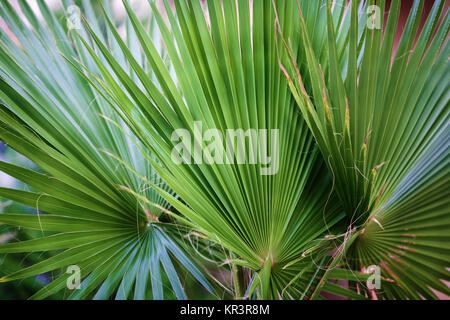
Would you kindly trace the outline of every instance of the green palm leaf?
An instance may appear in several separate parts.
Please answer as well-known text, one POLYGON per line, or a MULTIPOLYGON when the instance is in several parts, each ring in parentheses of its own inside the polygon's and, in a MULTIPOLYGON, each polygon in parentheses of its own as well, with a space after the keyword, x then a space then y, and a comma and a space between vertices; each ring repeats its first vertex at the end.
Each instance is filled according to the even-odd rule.
MULTIPOLYGON (((175 13, 165 1, 170 30, 155 5, 151 2, 160 33, 167 51, 171 67, 167 68, 154 43, 126 1, 125 7, 144 56, 154 75, 152 83, 110 21, 109 28, 138 80, 129 76, 125 68, 111 53, 112 49, 86 21, 85 25, 95 45, 79 33, 78 38, 94 60, 99 73, 89 73, 85 75, 119 113, 143 145, 153 152, 160 164, 152 161, 156 170, 185 203, 163 192, 162 196, 195 225, 198 230, 236 255, 235 264, 250 269, 259 281, 258 297, 279 298, 286 294, 284 289, 289 282, 289 275, 300 270, 296 263, 311 246, 311 242, 325 235, 342 217, 338 202, 334 201, 324 210, 331 182, 320 160, 311 135, 301 116, 295 109, 293 100, 279 63, 278 47, 273 23, 277 20, 293 34, 299 22, 294 19, 295 0, 276 2, 277 12, 271 2, 254 2, 252 8, 247 1, 225 1, 222 6, 215 1, 206 1, 207 20, 199 2, 175 2, 175 13), (260 164, 216 164, 196 163, 179 165, 172 160, 172 151, 178 142, 173 139, 172 133, 178 129, 186 129, 194 140, 194 149, 205 151, 208 145, 198 137, 210 129, 218 129, 224 137, 228 129, 257 130, 279 130, 279 146, 273 135, 268 141, 272 155, 278 157, 276 175, 262 174, 265 168, 260 164), (314 179, 322 183, 307 184, 314 179), (203 128, 195 127, 199 121, 203 128), (255 19, 250 25, 250 15, 255 19)), ((298 277, 300 286, 307 290, 317 266, 310 263, 310 270, 303 277, 298 277)), ((311 6, 304 2, 303 6, 311 8, 311 22, 321 10, 321 2, 311 6)), ((324 239, 318 247, 332 247, 332 243, 324 239)), ((338 6, 333 14, 342 16, 344 8, 338 6)), ((82 73, 90 69, 87 65, 75 67, 82 73)), ((291 288, 291 296, 300 296, 297 289, 291 288)), ((242 296, 243 290, 236 287, 236 297, 242 296)), ((251 147, 248 141, 241 145, 244 149, 251 147)), ((184 147, 195 153, 184 140, 184 147)), ((322 249, 321 256, 325 255, 328 250, 322 249)), ((205 161, 211 160, 206 152, 205 161)), ((323 49, 324 43, 317 50, 323 49)))
MULTIPOLYGON (((448 129, 449 122, 448 65, 449 46, 447 42, 450 18, 447 12, 438 28, 438 21, 444 5, 444 1, 436 1, 416 43, 414 44, 424 1, 415 1, 397 51, 393 51, 394 37, 398 22, 400 2, 392 2, 385 30, 365 28, 361 47, 357 36, 361 27, 356 0, 350 4, 351 17, 349 41, 344 63, 339 58, 339 48, 335 45, 337 38, 328 0, 328 13, 329 73, 321 73, 317 55, 313 52, 308 27, 303 21, 302 39, 306 45, 309 74, 306 81, 295 77, 291 88, 299 106, 312 131, 335 182, 336 190, 350 219, 348 223, 354 231, 353 242, 347 245, 350 268, 358 270, 371 264, 381 265, 385 276, 394 280, 394 284, 385 286, 376 293, 381 298, 437 298, 430 288, 449 294, 448 287, 440 280, 448 280, 450 275, 448 270, 449 252, 443 244, 449 233, 448 197, 444 196, 448 185, 448 129), (310 98, 303 89, 308 83, 312 89, 310 98)), ((293 59, 290 64, 290 71, 295 73, 296 63, 293 59)), ((383 13, 386 1, 377 2, 383 13)), ((366 5, 374 5, 375 1, 368 1, 366 5)))
MULTIPOLYGON (((80 266, 83 277, 81 288, 65 296, 73 299, 188 298, 180 275, 186 273, 210 292, 214 291, 187 252, 211 256, 214 267, 233 274, 234 298, 285 299, 322 299, 325 292, 353 299, 436 298, 435 291, 450 293, 443 281, 449 281, 448 220, 448 123, 448 43, 449 15, 443 13, 444 1, 437 0, 416 42, 423 1, 415 2, 397 50, 393 51, 400 7, 399 1, 392 4, 386 26, 370 30, 366 9, 377 4, 383 13, 386 1, 300 0, 254 1, 175 1, 173 7, 163 0, 164 14, 155 1, 150 1, 151 19, 139 19, 127 1, 123 1, 126 16, 120 26, 113 20, 108 1, 102 1, 95 10, 89 0, 82 1, 83 24, 67 30, 41 0, 38 6, 47 23, 40 22, 24 1, 20 7, 31 27, 27 27, 8 2, 0 4, 0 14, 16 37, 18 45, 2 32, 0 39, 0 139, 43 169, 42 173, 0 161, 0 170, 26 183, 32 190, 0 189, 0 196, 36 208, 36 214, 19 214, 13 210, 0 214, 0 223, 37 230, 43 237, 0 245, 0 253, 49 251, 49 258, 0 278, 3 282, 21 279, 54 270, 60 271, 56 279, 32 297, 37 299, 48 297, 64 289, 69 278, 63 269, 72 264, 80 266), (381 289, 368 289, 363 283, 371 278, 365 269, 372 264, 381 267, 381 289), (231 129, 244 135, 242 140, 227 137, 231 129), (243 159, 229 151, 228 147, 246 154, 243 159), (185 243, 194 236, 200 248, 185 243), (348 281, 346 288, 335 281, 348 281)), ((62 0, 66 11, 73 2, 62 0)))
MULTIPOLYGON (((38 192, 32 192, 1 188, 0 195, 37 209, 34 215, 6 213, 0 215, 1 223, 42 231, 42 238, 0 245, 0 253, 53 251, 57 253, 49 258, 23 269, 2 277, 1 282, 31 277, 46 272, 62 269, 62 274, 32 297, 42 299, 66 288, 66 282, 70 275, 63 269, 70 265, 77 265, 81 270, 81 290, 74 291, 69 297, 74 299, 90 297, 105 299, 112 297, 119 299, 172 298, 171 291, 179 300, 187 297, 178 274, 182 270, 186 270, 212 293, 211 287, 203 274, 179 246, 181 242, 170 238, 175 234, 164 216, 170 205, 146 183, 115 159, 123 159, 155 186, 169 194, 174 194, 152 167, 140 150, 146 148, 136 144, 117 116, 87 82, 61 55, 68 57, 72 63, 86 56, 71 45, 62 27, 42 0, 37 2, 48 25, 40 24, 26 2, 20 2, 21 8, 34 30, 28 29, 8 2, 2 2, 0 14, 19 41, 20 47, 2 32, 1 38, 0 81, 0 139, 38 165, 46 173, 41 173, 1 161, 0 170, 22 181, 38 192), (119 186, 125 186, 148 201, 143 201, 119 186)), ((88 0, 84 7, 88 15, 93 16, 88 0)))

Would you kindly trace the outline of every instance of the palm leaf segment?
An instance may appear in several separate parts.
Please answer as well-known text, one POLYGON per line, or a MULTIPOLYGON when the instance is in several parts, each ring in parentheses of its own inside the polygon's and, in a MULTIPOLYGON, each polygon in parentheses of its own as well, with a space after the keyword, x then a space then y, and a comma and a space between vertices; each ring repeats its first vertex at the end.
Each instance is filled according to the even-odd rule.
MULTIPOLYGON (((314 135, 335 182, 337 192, 350 218, 354 234, 347 246, 350 267, 357 270, 375 263, 382 268, 382 275, 392 280, 375 293, 380 298, 437 298, 431 288, 449 294, 449 288, 441 281, 450 279, 448 264, 450 260, 448 238, 450 229, 448 187, 449 94, 449 46, 447 41, 450 19, 448 12, 442 14, 445 1, 436 1, 416 43, 415 41, 424 1, 415 1, 404 30, 397 51, 393 50, 395 34, 399 19, 400 1, 392 1, 386 25, 382 28, 365 29, 366 23, 358 18, 358 3, 353 0, 349 6, 352 18, 347 25, 349 29, 348 46, 343 56, 339 52, 335 23, 330 14, 331 2, 328 1, 328 18, 329 72, 321 72, 319 57, 312 51, 311 30, 300 13, 299 18, 302 22, 302 39, 306 46, 308 75, 303 79, 292 76, 291 89, 306 120, 314 135), (357 42, 362 30, 363 34, 362 43, 357 42), (439 18, 443 16, 442 22, 438 25, 439 18), (306 95, 305 86, 311 96, 306 95)), ((292 58, 289 69, 295 75, 297 62, 292 58)), ((386 1, 376 1, 383 13, 386 1)), ((366 5, 375 5, 375 1, 367 1, 366 5)), ((356 288, 370 294, 364 287, 356 288)))
MULTIPOLYGON (((0 14, 19 41, 19 47, 2 31, 1 38, 0 81, 0 139, 38 165, 46 174, 0 162, 0 170, 24 182, 39 192, 32 192, 1 188, 0 195, 38 209, 38 215, 0 213, 0 222, 21 227, 42 230, 43 238, 0 246, 0 253, 43 251, 60 252, 50 258, 2 278, 1 282, 24 278, 73 265, 80 267, 82 279, 81 290, 74 290, 70 298, 90 297, 104 299, 112 296, 118 299, 134 298, 139 299, 150 298, 161 299, 173 296, 180 299, 187 298, 178 275, 179 264, 208 289, 212 290, 199 270, 172 239, 171 227, 156 222, 170 205, 138 177, 118 162, 116 158, 125 160, 138 172, 167 193, 173 193, 157 174, 139 150, 146 148, 132 142, 130 133, 123 129, 119 118, 89 84, 62 56, 68 57, 74 64, 76 59, 82 59, 93 67, 93 62, 80 47, 72 47, 62 27, 43 1, 37 1, 48 26, 41 25, 25 1, 20 1, 21 9, 33 29, 27 28, 7 1, 0 5, 0 14), (142 202, 135 194, 147 200, 142 202), (42 215, 40 211, 51 213, 42 215)), ((38 299, 47 297, 65 288, 68 276, 63 268, 62 274, 32 297, 38 299)), ((94 17, 89 1, 85 1, 86 15, 94 17)), ((100 21, 92 20, 96 26, 100 21)))

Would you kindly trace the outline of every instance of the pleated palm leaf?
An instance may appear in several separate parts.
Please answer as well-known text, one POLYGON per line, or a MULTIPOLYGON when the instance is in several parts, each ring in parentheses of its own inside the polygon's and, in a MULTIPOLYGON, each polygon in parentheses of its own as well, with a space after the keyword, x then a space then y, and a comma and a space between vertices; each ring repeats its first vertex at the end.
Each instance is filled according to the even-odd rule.
MULTIPOLYGON (((175 12, 165 3, 168 25, 153 1, 151 4, 168 57, 161 57, 152 40, 128 3, 124 3, 140 48, 132 50, 120 36, 112 22, 108 20, 108 29, 114 36, 136 77, 131 76, 113 55, 111 45, 102 41, 88 19, 85 24, 92 38, 92 42, 79 35, 78 40, 90 54, 100 73, 90 72, 91 67, 73 65, 88 79, 119 114, 143 145, 153 152, 160 164, 149 158, 156 170, 181 199, 176 198, 154 186, 182 215, 179 221, 190 220, 201 234, 232 252, 231 262, 235 275, 235 297, 284 298, 309 298, 323 271, 321 267, 331 260, 328 254, 336 246, 332 232, 337 238, 345 236, 332 228, 346 229, 336 224, 343 218, 343 212, 334 195, 330 193, 331 182, 306 124, 296 108, 279 61, 287 58, 286 54, 278 55, 275 21, 284 27, 285 32, 298 38, 299 20, 294 18, 298 1, 255 1, 251 4, 246 1, 206 1, 204 8, 199 1, 175 1, 175 12), (216 142, 225 149, 228 143, 241 150, 255 150, 257 154, 267 154, 272 161, 252 163, 249 153, 241 164, 235 155, 219 154, 216 142), (228 130, 242 130, 247 139, 230 142, 225 139, 228 130), (151 79, 134 56, 141 51, 152 72, 151 79), (268 134, 255 140, 249 139, 253 130, 268 134), (173 160, 174 150, 177 157, 183 149, 184 164, 173 160), (248 285, 241 275, 250 269, 251 279, 248 285), (188 134, 180 137, 173 133, 182 128, 188 134), (221 134, 209 137, 210 129, 217 129, 221 134), (261 142, 265 140, 268 145, 266 150, 261 142), (272 175, 268 170, 270 166, 275 170, 272 175)), ((325 2, 302 1, 301 6, 309 11, 308 22, 318 21, 326 27, 325 2)), ((328 284, 322 289, 359 298, 363 297, 332 284, 328 284)), ((338 1, 332 13, 338 19, 344 16, 344 1, 338 1)), ((319 32, 315 40, 317 51, 326 50, 327 44, 319 32)), ((124 159, 123 164, 134 170, 124 159)))
MULTIPOLYGON (((302 36, 307 54, 306 68, 310 71, 302 78, 297 76, 297 62, 294 54, 287 67, 291 76, 290 86, 303 115, 313 133, 333 178, 335 189, 347 213, 350 234, 342 249, 342 256, 348 260, 336 259, 331 266, 348 263, 349 268, 358 271, 374 264, 380 266, 384 277, 390 280, 378 290, 369 290, 364 286, 352 283, 355 290, 373 298, 437 298, 433 289, 449 295, 450 291, 444 281, 450 281, 449 265, 450 255, 448 243, 450 231, 448 187, 449 142, 449 46, 447 41, 450 19, 448 12, 443 13, 444 1, 436 1, 422 30, 415 42, 424 2, 415 0, 397 50, 393 50, 396 30, 399 23, 400 1, 392 1, 386 26, 380 16, 380 28, 368 28, 358 17, 358 1, 352 1, 348 8, 351 14, 347 49, 343 61, 336 45, 335 21, 331 14, 331 1, 327 2, 327 36, 330 49, 328 53, 329 63, 327 72, 322 71, 310 37, 310 28, 305 21, 305 13, 299 10, 299 18, 302 22, 302 36), (358 42, 362 29, 363 33, 362 43, 358 42), (441 15, 444 19, 438 24, 441 15)), ((385 1, 368 1, 367 5, 379 5, 381 14, 385 9, 385 1)), ((366 25, 376 26, 375 20, 366 25)), ((322 279, 323 285, 327 278, 326 274, 322 279)), ((284 49, 291 50, 287 44, 284 49)))
MULTIPOLYGON (((187 298, 179 276, 180 272, 190 274, 212 293, 211 287, 203 274, 184 251, 178 230, 181 226, 172 226, 166 215, 169 204, 144 182, 111 156, 123 158, 140 174, 169 194, 173 193, 151 166, 141 151, 147 149, 132 142, 131 135, 108 105, 89 84, 61 55, 74 59, 85 59, 84 53, 71 45, 63 28, 43 1, 38 1, 41 12, 47 23, 42 25, 25 1, 19 2, 23 13, 30 24, 29 29, 7 1, 0 4, 0 14, 17 39, 18 46, 2 31, 1 37, 0 80, 0 139, 38 165, 46 173, 42 173, 5 162, 0 162, 0 170, 28 184, 35 192, 0 188, 1 196, 36 208, 36 214, 19 214, 6 210, 0 216, 0 222, 19 227, 41 230, 42 237, 28 241, 0 244, 0 253, 31 252, 49 251, 53 256, 35 264, 2 277, 0 282, 26 278, 54 270, 62 270, 54 280, 31 297, 37 299, 48 297, 66 288, 66 282, 72 274, 65 271, 69 265, 78 265, 82 281, 80 290, 66 291, 68 298, 124 299, 131 298, 140 299, 187 298), (145 204, 127 190, 131 190, 149 200, 145 204)), ((101 21, 96 20, 89 2, 85 0, 83 9, 97 27, 101 21)))

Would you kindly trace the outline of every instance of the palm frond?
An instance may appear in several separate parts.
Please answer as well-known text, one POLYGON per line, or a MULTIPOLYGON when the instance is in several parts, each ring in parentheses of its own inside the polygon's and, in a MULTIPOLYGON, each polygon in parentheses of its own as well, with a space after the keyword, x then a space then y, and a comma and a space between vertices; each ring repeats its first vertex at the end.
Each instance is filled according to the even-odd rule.
MULTIPOLYGON (((352 268, 359 270, 368 264, 382 264, 384 276, 394 279, 395 285, 385 287, 377 293, 380 297, 395 298, 435 298, 429 287, 448 294, 448 287, 440 281, 449 279, 448 263, 449 250, 433 242, 446 240, 449 233, 448 197, 443 196, 448 185, 448 139, 449 114, 448 65, 449 48, 447 40, 450 20, 448 12, 443 13, 444 1, 436 1, 416 43, 415 41, 424 1, 415 1, 397 50, 393 50, 401 2, 392 1, 386 25, 382 28, 364 29, 362 47, 357 40, 362 26, 358 14, 358 1, 352 1, 348 8, 351 13, 349 42, 344 62, 341 61, 336 41, 335 22, 331 15, 331 2, 327 1, 327 29, 329 48, 329 73, 322 72, 310 38, 310 32, 301 11, 299 18, 302 23, 302 39, 306 45, 308 74, 305 81, 295 76, 291 88, 298 104, 314 135, 324 158, 335 180, 336 191, 348 215, 351 228, 355 228, 354 242, 347 246, 352 268), (305 93, 305 83, 311 85, 311 98, 305 93), (444 15, 442 23, 438 24, 439 18, 444 15)), ((290 64, 291 73, 295 72, 296 63, 293 59, 290 64)), ((383 13, 385 9, 385 1, 377 1, 383 13)), ((367 5, 375 5, 375 1, 367 1, 367 5)))
MULTIPOLYGON (((289 29, 285 32, 294 34, 299 22, 294 19, 296 1, 276 1, 276 11, 272 3, 255 1, 251 7, 248 1, 226 1, 221 5, 215 1, 207 1, 204 11, 199 2, 175 2, 175 11, 165 2, 168 26, 153 1, 151 4, 172 68, 167 68, 155 45, 126 1, 125 7, 142 51, 155 78, 149 81, 144 70, 134 58, 133 54, 109 21, 109 28, 139 81, 134 81, 111 53, 112 49, 86 21, 86 26, 95 45, 82 36, 78 37, 95 62, 100 73, 86 75, 101 93, 121 115, 141 143, 151 150, 161 165, 152 161, 156 170, 184 202, 162 192, 165 199, 196 225, 200 232, 231 251, 239 258, 239 265, 250 269, 263 279, 258 290, 260 297, 278 298, 288 281, 282 275, 284 266, 299 258, 315 237, 323 236, 343 215, 336 201, 323 212, 331 182, 328 176, 320 173, 324 170, 312 137, 302 117, 296 110, 283 72, 279 67, 275 21, 289 29), (201 139, 209 129, 218 129, 224 138, 228 130, 265 130, 268 134, 268 150, 262 150, 246 141, 239 146, 246 150, 253 147, 259 152, 270 152, 276 171, 274 175, 264 174, 264 165, 248 163, 237 164, 235 159, 223 157, 219 163, 212 161, 207 142, 201 139), (171 152, 180 144, 194 157, 196 150, 206 155, 194 163, 174 163, 171 152), (185 141, 177 141, 172 134, 176 129, 186 129, 193 139, 193 148, 185 141), (321 198, 310 194, 305 185, 312 179, 319 179, 323 182, 310 187, 325 195, 321 198), (280 137, 269 135, 276 129, 280 137)), ((310 6, 312 22, 323 4, 319 2, 310 6)), ((333 14, 342 15, 342 7, 338 7, 333 14)), ((90 69, 85 66, 78 68, 81 73, 90 69)), ((225 138, 220 143, 226 148, 225 138)))
MULTIPOLYGON (((22 11, 32 26, 28 29, 8 2, 3 2, 0 7, 0 14, 19 41, 19 46, 3 33, 1 37, 0 82, 0 139, 31 160, 43 170, 44 174, 4 162, 0 163, 1 170, 34 188, 37 192, 0 188, 0 195, 37 209, 34 215, 8 213, 0 214, 0 222, 42 231, 42 238, 21 242, 0 245, 0 253, 44 251, 58 251, 56 255, 26 268, 2 277, 1 282, 25 278, 77 264, 83 280, 80 290, 74 291, 70 298, 92 297, 105 299, 114 296, 118 299, 134 298, 138 299, 149 298, 160 299, 170 297, 173 290, 176 298, 185 299, 186 294, 178 274, 180 269, 178 263, 211 292, 211 287, 203 274, 182 249, 169 236, 171 227, 159 221, 170 206, 155 190, 110 155, 124 160, 156 186, 169 194, 174 194, 139 150, 146 148, 136 144, 118 116, 79 73, 63 57, 69 57, 70 62, 86 58, 85 53, 72 46, 67 34, 43 1, 37 1, 47 24, 40 23, 26 2, 20 2, 22 11), (148 201, 142 201, 119 186, 125 186, 148 201)), ((44 298, 66 288, 66 281, 70 275, 63 270, 57 279, 36 293, 32 298, 44 298)), ((92 16, 89 0, 85 4, 86 14, 92 16)))

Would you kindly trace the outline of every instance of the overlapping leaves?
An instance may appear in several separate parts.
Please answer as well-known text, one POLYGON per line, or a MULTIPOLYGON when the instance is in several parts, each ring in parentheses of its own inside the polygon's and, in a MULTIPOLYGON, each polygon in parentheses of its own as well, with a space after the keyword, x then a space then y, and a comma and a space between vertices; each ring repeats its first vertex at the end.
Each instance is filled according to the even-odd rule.
MULTIPOLYGON (((95 289, 94 297, 147 298, 145 285, 150 279, 152 298, 163 298, 160 263, 178 299, 185 297, 171 259, 179 261, 207 288, 205 279, 169 237, 167 225, 155 223, 162 211, 232 252, 229 262, 235 272, 235 296, 288 299, 318 298, 325 291, 352 298, 436 298, 430 288, 449 293, 442 280, 448 280, 448 196, 448 92, 448 13, 438 28, 444 2, 437 0, 418 40, 414 43, 423 2, 416 1, 396 53, 392 51, 398 20, 400 2, 393 2, 385 28, 366 29, 365 7, 376 4, 385 7, 385 1, 337 1, 206 1, 203 7, 199 1, 175 1, 175 11, 164 1, 168 20, 150 0, 157 26, 149 27, 139 19, 125 0, 127 37, 121 37, 106 4, 101 19, 96 18, 86 0, 84 28, 72 33, 73 47, 64 33, 42 1, 38 1, 49 28, 42 26, 24 3, 22 8, 34 30, 24 27, 8 4, 2 5, 1 12, 23 46, 18 49, 9 38, 2 36, 1 89, 0 138, 43 168, 51 177, 2 162, 1 169, 45 193, 34 193, 5 189, 0 194, 55 215, 0 215, 1 222, 60 233, 44 238, 0 247, 0 251, 68 250, 44 262, 10 275, 8 279, 21 278, 79 261, 86 275, 83 289, 71 297, 85 298, 95 289), (208 144, 197 137, 209 129, 217 129, 224 134, 229 129, 279 130, 279 145, 269 150, 279 156, 275 175, 261 175, 262 164, 174 163, 171 153, 177 143, 171 134, 178 129, 186 129, 194 139, 194 148, 208 151, 208 144), (382 267, 383 290, 369 291, 360 284, 368 278, 360 271, 372 263, 382 267), (252 276, 246 289, 239 278, 244 269, 252 276), (348 290, 326 280, 339 279, 350 281, 348 290), (166 212, 169 202, 181 215, 166 212), (177 196, 166 187, 155 171, 164 179, 177 196), (161 54, 160 38, 166 53, 161 54), (194 126, 202 122, 201 131, 194 126)), ((65 286, 64 275, 35 297, 43 297, 65 286)))

